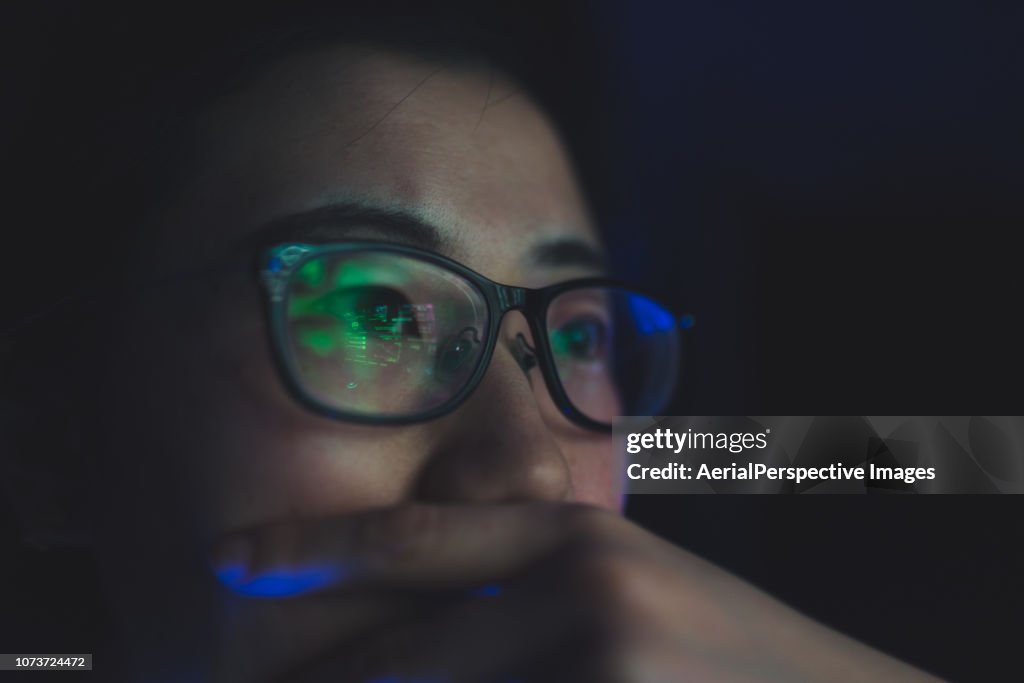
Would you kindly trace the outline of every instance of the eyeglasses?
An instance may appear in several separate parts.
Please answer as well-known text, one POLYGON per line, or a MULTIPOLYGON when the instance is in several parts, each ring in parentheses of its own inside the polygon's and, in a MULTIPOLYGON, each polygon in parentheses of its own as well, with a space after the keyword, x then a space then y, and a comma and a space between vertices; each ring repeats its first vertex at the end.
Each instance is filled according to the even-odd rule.
POLYGON ((505 312, 519 309, 527 320, 534 345, 518 334, 512 348, 525 372, 538 367, 554 403, 570 421, 590 429, 609 431, 614 415, 655 415, 666 405, 674 389, 682 352, 678 318, 651 298, 609 279, 580 279, 537 290, 499 284, 446 257, 404 246, 378 243, 343 243, 326 245, 284 244, 267 250, 262 276, 269 298, 269 320, 274 351, 287 386, 298 400, 316 412, 338 419, 371 424, 405 424, 437 418, 457 408, 480 384, 499 339, 499 328, 505 312))

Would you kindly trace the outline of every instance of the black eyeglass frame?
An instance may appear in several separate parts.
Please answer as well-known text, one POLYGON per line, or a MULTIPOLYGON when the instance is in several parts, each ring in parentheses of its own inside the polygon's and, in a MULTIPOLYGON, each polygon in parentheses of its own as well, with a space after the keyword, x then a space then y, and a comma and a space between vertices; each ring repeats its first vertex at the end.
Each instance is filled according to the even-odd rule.
POLYGON ((599 277, 576 279, 537 289, 518 287, 498 283, 447 257, 405 245, 364 241, 324 244, 288 243, 272 247, 265 253, 260 274, 267 296, 268 326, 274 358, 285 385, 296 400, 314 412, 338 420, 371 425, 405 425, 429 421, 452 413, 474 392, 485 375, 498 342, 501 323, 508 311, 518 310, 523 313, 533 337, 533 351, 550 397, 563 414, 575 424, 595 431, 610 432, 613 425, 589 418, 574 406, 558 378, 556 364, 548 335, 546 316, 549 304, 558 296, 570 290, 596 287, 617 288, 641 295, 655 302, 671 314, 681 359, 684 336, 679 313, 637 288, 615 279, 599 277), (304 388, 289 348, 287 311, 288 287, 294 273, 310 260, 332 254, 358 251, 403 255, 433 264, 458 275, 469 283, 482 295, 487 307, 488 324, 483 349, 472 375, 454 395, 438 406, 415 414, 396 416, 377 416, 344 411, 319 400, 304 388))

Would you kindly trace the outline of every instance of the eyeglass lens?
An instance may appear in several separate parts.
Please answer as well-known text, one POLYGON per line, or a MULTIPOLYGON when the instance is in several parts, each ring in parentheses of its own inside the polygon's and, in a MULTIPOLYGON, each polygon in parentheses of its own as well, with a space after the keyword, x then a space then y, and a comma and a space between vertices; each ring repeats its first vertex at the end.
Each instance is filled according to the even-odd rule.
MULTIPOLYGON (((320 403, 347 414, 381 417, 409 417, 441 407, 466 386, 480 363, 490 322, 486 297, 471 281, 439 264, 395 252, 343 251, 317 255, 304 262, 290 277, 286 300, 285 350, 301 388, 320 403)), ((606 424, 619 414, 652 414, 632 411, 660 408, 674 385, 677 348, 673 316, 647 297, 609 286, 567 290, 550 301, 545 321, 559 381, 573 406, 587 417, 606 424)))
POLYGON ((565 291, 552 300, 547 310, 546 325, 559 381, 572 405, 587 417, 598 422, 610 424, 615 416, 657 414, 669 400, 677 378, 679 346, 674 316, 654 301, 638 293, 615 287, 589 287, 565 291))

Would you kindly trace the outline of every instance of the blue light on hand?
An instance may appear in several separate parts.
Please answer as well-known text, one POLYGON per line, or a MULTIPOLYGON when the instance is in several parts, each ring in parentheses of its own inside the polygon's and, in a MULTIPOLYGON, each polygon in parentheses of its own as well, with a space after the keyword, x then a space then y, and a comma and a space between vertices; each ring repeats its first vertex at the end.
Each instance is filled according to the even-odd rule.
POLYGON ((243 566, 229 566, 218 571, 217 576, 220 581, 234 592, 243 595, 255 597, 290 597, 305 594, 337 583, 344 579, 344 572, 337 566, 306 567, 291 569, 275 569, 251 576, 247 576, 243 566))
POLYGON ((488 584, 478 588, 473 591, 473 595, 479 597, 495 597, 501 595, 502 591, 502 587, 497 584, 488 584))

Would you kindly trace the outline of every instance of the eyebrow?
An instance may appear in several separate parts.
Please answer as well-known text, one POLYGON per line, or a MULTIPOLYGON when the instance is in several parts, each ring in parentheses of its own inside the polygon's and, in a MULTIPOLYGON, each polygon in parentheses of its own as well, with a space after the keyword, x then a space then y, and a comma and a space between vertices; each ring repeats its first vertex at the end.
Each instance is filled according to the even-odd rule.
MULTIPOLYGON (((287 242, 306 242, 314 244, 349 240, 355 238, 367 238, 402 244, 445 255, 452 256, 454 245, 439 226, 401 209, 386 209, 355 202, 339 202, 276 218, 263 225, 245 241, 247 245, 261 249, 287 242)), ((543 268, 577 267, 604 272, 608 269, 607 256, 601 248, 588 241, 571 237, 558 237, 537 243, 527 251, 524 260, 528 266, 543 268)))
POLYGON ((598 271, 604 274, 608 269, 608 260, 606 254, 603 250, 589 242, 581 239, 562 237, 540 243, 531 248, 527 255, 527 261, 536 267, 579 267, 598 271))
POLYGON ((287 242, 306 242, 314 244, 351 239, 355 236, 364 234, 438 253, 446 253, 450 247, 450 242, 438 227, 410 213, 400 210, 384 209, 353 202, 341 202, 326 205, 309 210, 276 218, 260 227, 246 242, 251 246, 263 248, 287 242))

